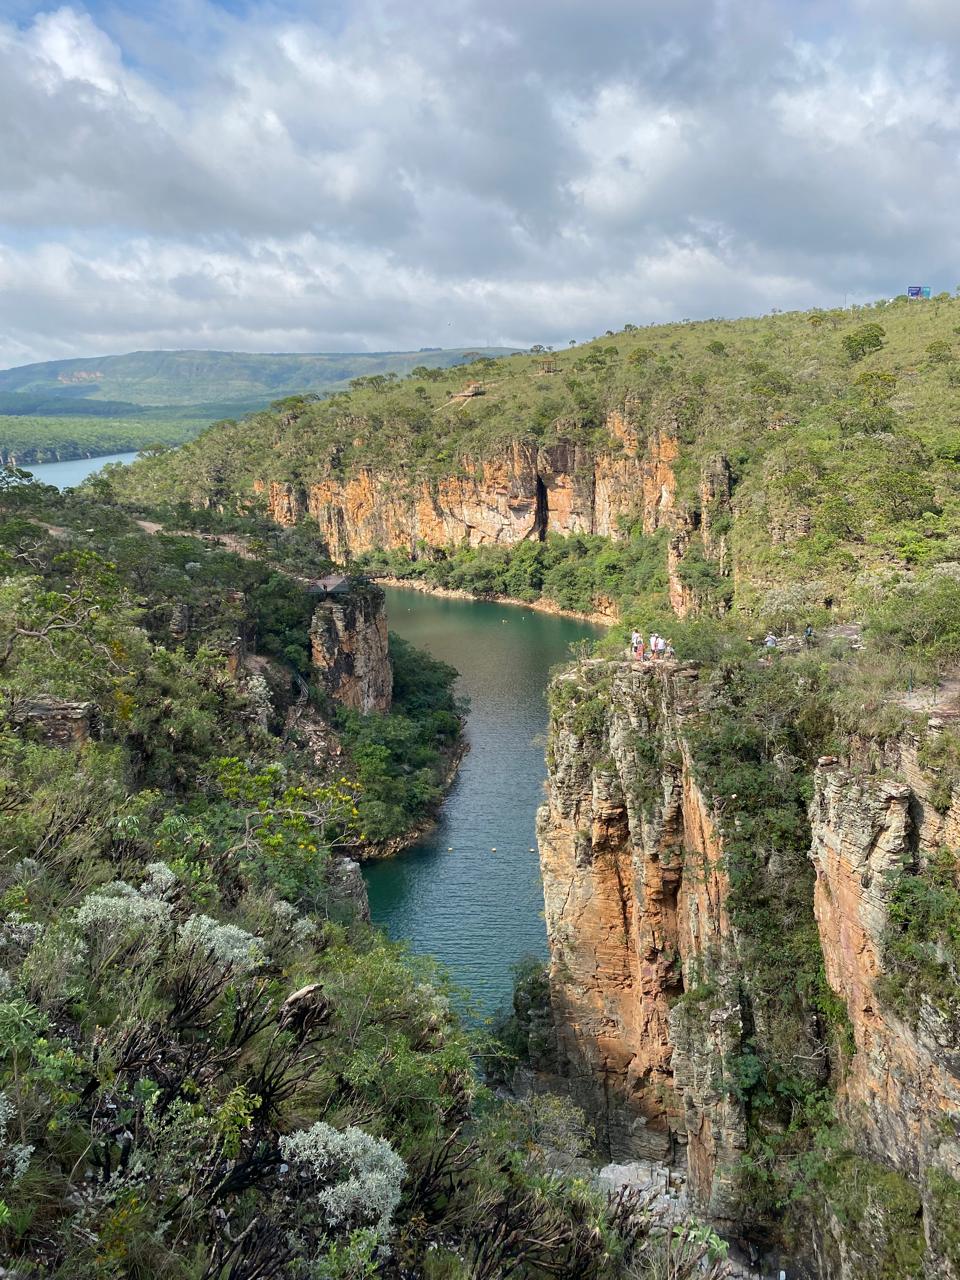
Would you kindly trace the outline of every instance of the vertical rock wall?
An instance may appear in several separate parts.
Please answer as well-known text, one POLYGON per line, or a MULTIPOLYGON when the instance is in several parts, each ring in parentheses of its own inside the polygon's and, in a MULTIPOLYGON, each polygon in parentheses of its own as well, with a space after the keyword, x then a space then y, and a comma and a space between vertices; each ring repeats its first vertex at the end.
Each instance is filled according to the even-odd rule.
POLYGON ((843 763, 830 761, 817 770, 812 807, 812 857, 816 871, 815 906, 829 984, 846 1004, 857 1049, 838 1094, 842 1111, 862 1150, 919 1186, 923 1198, 931 1275, 958 1280, 957 1253, 951 1261, 942 1248, 944 1207, 937 1202, 937 1188, 944 1178, 960 1179, 960 990, 953 1018, 922 996, 916 1015, 894 1008, 877 987, 885 969, 884 940, 890 926, 890 908, 900 876, 922 870, 943 850, 960 851, 960 794, 953 790, 947 806, 938 811, 931 799, 935 776, 919 767, 916 743, 906 742, 888 753, 883 772, 860 751, 843 763))
MULTIPOLYGON (((595 661, 582 663, 554 681, 547 798, 538 819, 550 957, 551 999, 562 1070, 574 1095, 596 1121, 601 1141, 613 1158, 653 1158, 686 1164, 692 1204, 726 1230, 751 1230, 752 1210, 739 1167, 748 1145, 748 1118, 734 1065, 759 1031, 748 963, 750 945, 731 922, 724 838, 738 823, 733 796, 717 802, 697 785, 689 746, 714 698, 691 669, 595 661)), ((825 758, 814 777, 810 854, 816 877, 807 907, 815 919, 827 981, 846 1006, 853 1045, 824 1074, 836 1096, 835 1140, 847 1154, 834 1175, 809 1193, 809 1274, 824 1280, 889 1280, 921 1272, 897 1272, 898 1240, 926 1234, 923 1280, 960 1280, 960 988, 940 1004, 916 995, 899 1008, 883 984, 897 883, 960 849, 960 798, 920 764, 917 743, 908 740, 883 749, 854 744, 845 762, 825 758), (832 1195, 848 1205, 846 1218, 832 1195)), ((812 1031, 812 1056, 829 1049, 812 1031)), ((937 942, 931 937, 929 961, 938 959, 937 942)))
POLYGON ((392 670, 389 659, 387 626, 383 591, 372 583, 360 586, 354 585, 348 593, 329 596, 318 605, 314 613, 310 634, 312 663, 323 685, 338 703, 365 713, 389 711, 392 699, 392 670))
POLYGON ((597 1121, 601 1140, 611 1157, 688 1161, 694 1201, 718 1219, 735 1220, 739 1210, 730 1191, 730 1171, 745 1146, 744 1112, 725 1082, 725 1058, 740 1045, 742 1031, 736 979, 736 946, 725 905, 727 887, 715 815, 693 779, 682 731, 686 714, 696 708, 697 673, 693 669, 596 662, 562 676, 555 686, 547 801, 537 818, 550 955, 551 993, 560 1052, 574 1094, 597 1121), (710 981, 710 1003, 700 1002, 697 992, 710 981))

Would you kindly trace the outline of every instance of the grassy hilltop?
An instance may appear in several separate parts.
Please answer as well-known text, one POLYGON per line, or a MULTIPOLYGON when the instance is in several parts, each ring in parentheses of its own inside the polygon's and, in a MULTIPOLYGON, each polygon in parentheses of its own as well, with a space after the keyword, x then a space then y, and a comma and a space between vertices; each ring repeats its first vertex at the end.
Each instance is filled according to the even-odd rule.
MULTIPOLYGON (((819 583, 818 594, 841 604, 863 574, 955 560, 960 552, 960 300, 945 294, 922 304, 900 299, 865 307, 624 329, 554 355, 559 372, 543 377, 539 353, 484 360, 456 370, 421 369, 397 382, 372 377, 318 404, 292 399, 235 424, 220 424, 174 455, 144 461, 111 482, 124 500, 153 503, 248 497, 255 477, 306 483, 326 472, 348 476, 364 465, 396 472, 404 482, 458 474, 463 458, 496 456, 506 441, 548 442, 565 437, 597 450, 620 448, 607 432, 607 413, 622 409, 643 437, 655 429, 668 429, 678 437, 677 498, 696 513, 701 467, 719 453, 728 458, 734 484, 729 535, 734 573, 722 584, 709 563, 701 572, 704 604, 721 611, 730 602, 755 611, 762 594, 787 583, 819 583), (465 402, 450 399, 471 377, 484 379, 486 394, 465 402)), ((666 560, 665 539, 645 539, 632 531, 605 580, 586 574, 566 603, 581 608, 593 590, 611 591, 626 605, 662 590, 657 573, 666 560)), ((479 566, 486 581, 534 551, 521 549, 452 550, 448 564, 479 566)), ((595 560, 598 549, 572 547, 537 551, 537 555, 595 560)), ((524 584, 514 581, 510 594, 523 594, 524 584)))

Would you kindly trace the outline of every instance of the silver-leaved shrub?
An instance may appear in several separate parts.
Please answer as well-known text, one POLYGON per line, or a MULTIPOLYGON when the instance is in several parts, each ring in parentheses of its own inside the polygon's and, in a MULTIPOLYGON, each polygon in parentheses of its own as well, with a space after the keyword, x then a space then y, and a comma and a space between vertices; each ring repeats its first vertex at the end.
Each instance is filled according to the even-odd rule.
POLYGON ((296 1131, 280 1140, 281 1153, 299 1178, 315 1185, 316 1204, 329 1226, 372 1227, 381 1238, 386 1235, 399 1200, 406 1169, 405 1164, 386 1140, 374 1137, 353 1125, 341 1131, 324 1122, 317 1122, 308 1129, 296 1131))

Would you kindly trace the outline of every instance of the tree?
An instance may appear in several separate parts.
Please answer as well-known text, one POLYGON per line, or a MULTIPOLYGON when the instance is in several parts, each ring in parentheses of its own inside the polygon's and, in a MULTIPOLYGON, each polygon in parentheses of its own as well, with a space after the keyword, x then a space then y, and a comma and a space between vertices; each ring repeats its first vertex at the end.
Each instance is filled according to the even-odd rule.
POLYGON ((856 379, 856 383, 859 388, 865 401, 873 408, 880 408, 890 400, 895 393, 898 381, 897 375, 884 370, 869 370, 861 373, 856 379))
POLYGON ((871 323, 858 328, 842 338, 841 343, 851 363, 861 360, 868 354, 882 348, 885 331, 879 324, 871 323))

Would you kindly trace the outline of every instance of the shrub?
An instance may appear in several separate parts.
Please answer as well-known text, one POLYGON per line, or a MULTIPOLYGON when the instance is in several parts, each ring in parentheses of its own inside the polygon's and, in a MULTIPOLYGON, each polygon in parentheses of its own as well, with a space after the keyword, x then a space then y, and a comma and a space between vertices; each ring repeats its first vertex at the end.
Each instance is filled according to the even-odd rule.
POLYGON ((206 954, 217 963, 228 967, 239 973, 254 972, 264 961, 264 953, 258 940, 246 931, 233 924, 224 924, 206 915, 198 914, 189 917, 178 930, 178 941, 181 947, 187 950, 195 949, 206 954))
POLYGON ((407 1167, 387 1141, 373 1137, 353 1125, 341 1132, 323 1121, 280 1139, 282 1157, 293 1166, 299 1179, 310 1184, 312 1194, 323 1218, 332 1228, 353 1225, 372 1227, 379 1235, 386 1236, 399 1199, 407 1167))
POLYGON ((842 338, 841 344, 849 360, 853 363, 862 359, 868 354, 882 348, 885 331, 879 324, 871 323, 858 328, 842 338))

